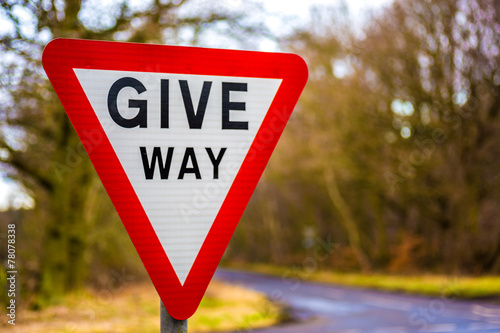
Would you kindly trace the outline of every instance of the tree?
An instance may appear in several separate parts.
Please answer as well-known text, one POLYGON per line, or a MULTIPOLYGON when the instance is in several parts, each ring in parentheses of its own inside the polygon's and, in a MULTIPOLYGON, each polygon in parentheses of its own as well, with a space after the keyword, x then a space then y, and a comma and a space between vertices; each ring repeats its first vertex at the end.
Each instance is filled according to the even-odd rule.
POLYGON ((227 36, 237 36, 242 33, 249 37, 263 29, 259 24, 246 22, 243 9, 235 10, 220 7, 210 8, 201 2, 190 7, 192 0, 166 1, 155 0, 145 4, 133 4, 126 0, 108 4, 91 1, 70 0, 64 1, 33 1, 13 0, 2 2, 0 12, 2 24, 7 27, 1 35, 1 49, 3 66, 1 80, 2 108, 0 112, 0 164, 11 177, 20 180, 35 200, 39 221, 30 222, 43 224, 43 247, 40 256, 40 275, 38 287, 41 303, 53 300, 69 290, 80 288, 87 279, 90 259, 88 249, 96 245, 90 237, 92 228, 99 228, 102 218, 109 217, 110 204, 77 136, 50 85, 41 66, 41 55, 44 46, 50 39, 60 37, 138 42, 173 43, 197 43, 206 32, 220 30, 227 36))
POLYGON ((497 27, 500 22, 500 7, 497 2, 485 0, 471 1, 454 1, 442 0, 430 2, 398 1, 368 28, 361 59, 377 78, 378 93, 387 96, 395 120, 406 124, 399 128, 409 131, 408 146, 398 170, 406 162, 409 174, 405 175, 396 170, 395 194, 406 199, 406 210, 415 209, 414 222, 417 226, 414 231, 427 239, 426 243, 433 246, 434 255, 451 269, 481 272, 500 269, 498 241, 491 234, 500 235, 498 228, 492 228, 496 220, 488 214, 499 209, 494 203, 498 197, 499 182, 491 175, 500 163, 497 152, 498 138, 495 134, 499 127, 500 92, 497 68, 500 60, 498 46, 500 32, 497 27))
MULTIPOLYGON (((281 227, 313 225, 324 239, 331 234, 342 249, 347 244, 349 251, 335 254, 337 258, 352 255, 360 268, 421 269, 475 273, 500 271, 500 228, 498 222, 499 179, 495 174, 500 162, 499 148, 500 75, 499 71, 500 5, 492 0, 457 1, 449 0, 418 1, 396 0, 391 6, 374 15, 361 30, 354 30, 344 8, 329 10, 321 8, 313 15, 311 25, 293 35, 286 46, 302 55, 309 65, 310 78, 286 133, 271 162, 265 188, 281 187, 270 200, 295 209, 296 215, 276 210, 274 219, 281 220, 281 227)), ((283 246, 302 241, 298 231, 292 241, 288 238, 283 246)))

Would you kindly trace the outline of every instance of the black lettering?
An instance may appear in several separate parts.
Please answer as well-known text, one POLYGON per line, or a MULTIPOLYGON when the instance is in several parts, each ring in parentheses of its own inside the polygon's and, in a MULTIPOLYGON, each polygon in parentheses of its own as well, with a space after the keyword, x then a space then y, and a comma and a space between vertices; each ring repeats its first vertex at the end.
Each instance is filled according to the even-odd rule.
POLYGON ((191 147, 187 147, 185 153, 180 170, 179 174, 178 179, 184 179, 184 175, 187 173, 194 173, 196 177, 196 179, 201 179, 201 176, 194 150, 195 149, 191 147), (188 169, 187 165, 190 158, 191 160, 192 167, 188 169))
POLYGON ((161 83, 161 93, 160 91, 161 97, 160 103, 161 121, 160 119, 161 124, 161 128, 169 128, 169 80, 163 80, 162 78, 161 83))
POLYGON ((147 152, 145 147, 140 147, 140 150, 146 179, 153 179, 156 163, 157 159, 158 160, 160 175, 161 179, 168 179, 169 172, 171 164, 174 147, 169 147, 167 152, 167 156, 164 165, 162 162, 162 156, 160 147, 154 147, 152 156, 150 164, 148 158, 147 152))
POLYGON ((122 117, 118 110, 117 103, 117 98, 119 93, 123 88, 128 87, 134 88, 138 94, 140 94, 147 90, 141 82, 134 78, 129 77, 125 77, 116 81, 111 87, 108 96, 108 108, 111 118, 120 126, 127 128, 139 127, 143 128, 147 128, 147 100, 129 100, 129 108, 135 107, 140 109, 135 117, 128 119, 122 117))
POLYGON ((227 148, 221 148, 217 157, 216 159, 211 148, 205 148, 213 165, 213 179, 218 179, 219 169, 219 165, 227 148))
POLYGON ((212 82, 208 81, 204 81, 197 109, 196 114, 195 114, 191 96, 189 89, 188 82, 185 80, 179 80, 181 90, 186 113, 188 120, 190 129, 201 129, 206 109, 212 82))
POLYGON ((230 102, 230 91, 247 91, 247 83, 242 83, 222 82, 222 129, 239 129, 248 130, 248 122, 240 121, 230 121, 230 111, 245 111, 246 107, 245 102, 230 102))

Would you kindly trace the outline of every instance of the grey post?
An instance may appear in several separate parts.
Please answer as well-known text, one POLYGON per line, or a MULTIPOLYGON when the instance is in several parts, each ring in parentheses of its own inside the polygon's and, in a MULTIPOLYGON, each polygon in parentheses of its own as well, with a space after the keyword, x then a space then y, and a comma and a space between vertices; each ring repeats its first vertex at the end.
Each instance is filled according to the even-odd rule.
POLYGON ((160 300, 161 305, 160 306, 161 329, 160 330, 161 333, 187 333, 187 320, 178 320, 170 316, 167 311, 162 301, 160 300))

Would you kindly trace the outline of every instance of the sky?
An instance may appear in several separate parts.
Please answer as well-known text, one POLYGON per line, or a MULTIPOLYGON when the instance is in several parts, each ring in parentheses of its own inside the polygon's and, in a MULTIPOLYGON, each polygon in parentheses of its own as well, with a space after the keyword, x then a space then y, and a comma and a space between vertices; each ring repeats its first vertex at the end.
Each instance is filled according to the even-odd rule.
MULTIPOLYGON (((272 14, 278 14, 274 17, 288 16, 295 24, 300 23, 306 23, 308 20, 311 6, 333 5, 339 2, 332 0, 263 0, 264 8, 272 14)), ((0 211, 7 209, 9 205, 15 208, 25 207, 29 207, 33 205, 33 200, 26 194, 22 191, 21 187, 17 185, 12 181, 4 179, 0 168, 0 211)), ((391 3, 393 0, 345 0, 356 20, 362 20, 363 14, 369 10, 376 10, 391 3)), ((273 31, 287 30, 289 27, 284 25, 280 19, 273 18, 271 14, 267 23, 273 31)), ((273 51, 273 45, 265 45, 261 47, 267 51, 273 51)), ((238 0, 226 0, 229 2, 238 0)))

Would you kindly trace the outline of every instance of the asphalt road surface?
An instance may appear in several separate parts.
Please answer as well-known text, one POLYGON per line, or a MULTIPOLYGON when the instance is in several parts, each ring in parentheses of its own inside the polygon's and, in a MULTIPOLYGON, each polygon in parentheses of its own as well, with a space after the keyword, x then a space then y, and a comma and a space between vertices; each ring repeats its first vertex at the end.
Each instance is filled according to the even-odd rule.
MULTIPOLYGON (((291 276, 276 277, 246 272, 218 269, 215 276, 219 280, 239 285, 265 293, 274 301, 283 302, 288 305, 297 321, 266 329, 256 330, 254 332, 299 333, 334 332, 343 333, 394 333, 419 332, 500 332, 500 305, 482 301, 458 301, 452 296, 437 298, 429 298, 342 287, 318 283, 306 282, 291 276)), ((447 294, 453 295, 452 280, 447 294)), ((253 331, 249 328, 243 331, 253 331)))

